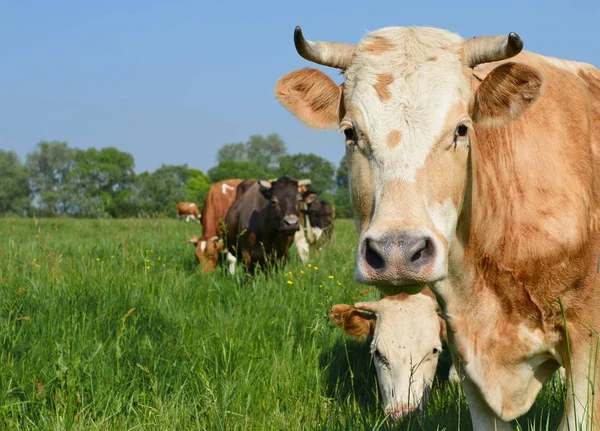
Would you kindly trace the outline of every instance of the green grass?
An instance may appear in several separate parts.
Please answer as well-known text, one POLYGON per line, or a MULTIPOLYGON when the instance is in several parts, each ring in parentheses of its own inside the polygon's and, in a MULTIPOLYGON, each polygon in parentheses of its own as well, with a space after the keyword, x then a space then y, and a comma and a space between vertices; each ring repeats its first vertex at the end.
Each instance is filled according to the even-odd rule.
MULTIPOLYGON (((208 276, 197 272, 193 249, 186 241, 200 227, 172 220, 25 220, 3 219, 0 226, 0 429, 35 429, 264 430, 370 430, 379 429, 450 430, 471 428, 468 409, 458 387, 436 382, 426 413, 418 414, 396 426, 385 421, 367 345, 350 341, 328 322, 330 305, 378 298, 377 292, 362 293, 365 287, 352 281, 356 236, 353 221, 337 220, 335 239, 319 254, 311 253, 311 267, 301 265, 294 254, 283 272, 267 277, 260 275, 248 282, 240 269, 234 279, 221 270, 208 276)), ((519 420, 522 429, 555 429, 562 414, 564 389, 548 384, 528 416, 519 420)))

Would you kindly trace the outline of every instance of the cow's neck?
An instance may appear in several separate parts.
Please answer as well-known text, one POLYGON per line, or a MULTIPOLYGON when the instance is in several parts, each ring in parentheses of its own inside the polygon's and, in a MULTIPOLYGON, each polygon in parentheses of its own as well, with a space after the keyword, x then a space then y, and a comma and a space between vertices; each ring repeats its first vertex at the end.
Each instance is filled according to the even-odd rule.
POLYGON ((445 306, 450 341, 458 351, 463 367, 486 401, 500 418, 509 419, 522 415, 529 409, 546 379, 554 372, 562 358, 562 336, 559 330, 562 315, 554 297, 539 291, 539 283, 546 284, 540 272, 549 268, 541 268, 532 260, 525 267, 510 253, 523 253, 524 244, 520 244, 514 232, 493 232, 494 226, 505 222, 494 218, 511 216, 511 201, 498 190, 494 202, 482 188, 483 184, 489 183, 488 175, 497 175, 498 169, 485 162, 470 164, 471 177, 468 182, 463 210, 459 219, 455 241, 449 256, 448 278, 435 287, 445 306))

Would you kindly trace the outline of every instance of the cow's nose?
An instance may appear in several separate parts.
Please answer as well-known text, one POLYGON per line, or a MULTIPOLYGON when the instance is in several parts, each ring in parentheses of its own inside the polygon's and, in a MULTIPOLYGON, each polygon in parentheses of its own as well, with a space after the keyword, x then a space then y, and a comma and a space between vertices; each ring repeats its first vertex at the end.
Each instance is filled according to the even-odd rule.
POLYGON ((408 414, 413 413, 416 408, 408 405, 398 405, 393 407, 389 407, 385 409, 385 414, 389 416, 393 421, 398 421, 408 414))
POLYGON ((395 284, 409 284, 421 281, 428 277, 422 273, 436 261, 436 245, 432 236, 419 230, 404 230, 399 232, 395 231, 366 233, 360 243, 357 258, 357 280, 368 283, 395 284))
POLYGON ((288 227, 293 227, 297 226, 299 221, 297 216, 287 216, 285 217, 284 218, 284 222, 287 228, 288 227))

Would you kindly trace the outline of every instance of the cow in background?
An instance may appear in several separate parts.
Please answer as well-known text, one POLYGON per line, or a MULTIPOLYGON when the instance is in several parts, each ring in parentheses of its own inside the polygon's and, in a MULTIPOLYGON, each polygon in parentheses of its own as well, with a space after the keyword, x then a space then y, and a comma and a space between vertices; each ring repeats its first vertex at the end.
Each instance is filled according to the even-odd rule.
POLYGON ((293 242, 295 233, 299 230, 299 214, 298 205, 301 200, 301 196, 298 192, 298 181, 284 176, 274 181, 262 180, 255 182, 243 182, 237 188, 244 187, 245 191, 240 194, 228 212, 225 221, 227 232, 227 243, 228 249, 238 259, 242 256, 246 271, 250 274, 254 273, 256 266, 276 267, 285 265, 288 257, 289 247, 293 242))
POLYGON ((303 200, 307 207, 302 211, 306 216, 306 234, 308 243, 314 247, 321 247, 326 240, 330 239, 333 233, 334 226, 333 222, 334 212, 332 205, 327 200, 318 199, 317 192, 307 191, 303 196, 303 200))
POLYGON ((177 215, 178 220, 185 217, 187 223, 191 219, 195 220, 200 223, 201 216, 198 208, 196 204, 192 202, 180 202, 176 205, 177 215))
POLYGON ((210 272, 214 270, 220 258, 223 254, 227 254, 227 260, 230 273, 235 273, 235 258, 230 254, 224 246, 222 227, 227 212, 235 200, 237 195, 236 190, 239 184, 244 181, 240 179, 233 179, 218 182, 212 185, 208 191, 202 211, 202 238, 199 238, 195 235, 188 241, 196 246, 195 254, 199 263, 200 269, 204 272, 210 272))

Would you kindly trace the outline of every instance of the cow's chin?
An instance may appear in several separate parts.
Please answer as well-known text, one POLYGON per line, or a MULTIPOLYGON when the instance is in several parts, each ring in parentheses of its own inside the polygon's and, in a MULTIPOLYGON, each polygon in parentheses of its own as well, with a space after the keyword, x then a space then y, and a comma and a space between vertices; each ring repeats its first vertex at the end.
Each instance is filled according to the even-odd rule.
POLYGON ((410 295, 418 294, 423 290, 426 284, 419 284, 415 285, 374 285, 383 295, 389 296, 393 296, 398 294, 403 293, 410 295))
POLYGON ((279 232, 282 236, 289 237, 294 236, 297 231, 299 230, 295 229, 280 229, 279 232))

